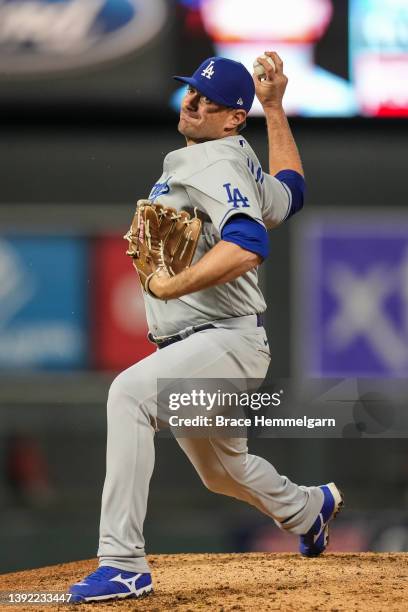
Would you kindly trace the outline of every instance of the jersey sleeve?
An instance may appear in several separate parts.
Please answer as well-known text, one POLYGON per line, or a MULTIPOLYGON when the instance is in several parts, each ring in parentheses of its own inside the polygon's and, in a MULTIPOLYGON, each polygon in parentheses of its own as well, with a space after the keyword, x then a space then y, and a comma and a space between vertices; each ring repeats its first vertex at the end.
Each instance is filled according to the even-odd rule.
POLYGON ((265 225, 268 229, 271 229, 282 223, 287 217, 289 213, 291 205, 291 193, 285 184, 273 176, 265 173, 264 176, 263 191, 262 195, 263 199, 263 217, 265 225))
POLYGON ((298 173, 292 170, 283 170, 275 176, 265 174, 263 197, 263 218, 266 226, 269 230, 278 225, 297 212, 303 207, 305 184, 304 178, 298 173))
POLYGON ((266 259, 269 253, 269 241, 267 231, 265 227, 256 221, 244 215, 235 215, 224 224, 221 236, 222 240, 236 244, 246 250, 260 255, 262 259, 266 259))
POLYGON ((248 216, 264 226, 262 215, 261 197, 245 166, 239 162, 233 162, 225 160, 221 160, 196 173, 185 179, 185 186, 192 204, 209 215, 214 226, 221 232, 227 220, 238 214, 248 216))

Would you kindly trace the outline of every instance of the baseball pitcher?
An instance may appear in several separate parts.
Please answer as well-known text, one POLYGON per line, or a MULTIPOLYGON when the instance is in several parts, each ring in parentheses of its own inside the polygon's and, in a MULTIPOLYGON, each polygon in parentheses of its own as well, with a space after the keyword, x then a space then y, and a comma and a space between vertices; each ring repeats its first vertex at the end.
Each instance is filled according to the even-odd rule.
MULTIPOLYGON (((83 602, 142 596, 153 591, 152 579, 146 558, 143 531, 151 476, 154 465, 154 438, 157 415, 157 378, 186 378, 265 379, 271 357, 262 319, 267 306, 258 285, 257 269, 268 255, 268 232, 302 209, 305 185, 301 160, 282 106, 282 101, 287 83, 281 58, 274 52, 266 52, 258 61, 257 73, 252 76, 241 63, 220 57, 206 59, 191 77, 174 77, 189 86, 181 106, 178 130, 185 138, 186 146, 169 153, 164 160, 163 171, 147 198, 139 201, 131 227, 127 235, 128 251, 143 287, 150 339, 158 345, 155 353, 121 373, 111 384, 108 400, 107 470, 102 499, 99 550, 99 569, 71 587, 72 601, 83 602), (241 134, 256 94, 266 116, 269 147, 269 173, 264 172, 255 153, 241 134)), ((209 490, 248 502, 270 517, 282 529, 300 536, 300 553, 308 557, 318 556, 326 549, 329 524, 342 505, 342 496, 334 483, 313 487, 299 486, 280 474, 266 460, 248 453, 246 438, 183 438, 176 439, 209 490)))

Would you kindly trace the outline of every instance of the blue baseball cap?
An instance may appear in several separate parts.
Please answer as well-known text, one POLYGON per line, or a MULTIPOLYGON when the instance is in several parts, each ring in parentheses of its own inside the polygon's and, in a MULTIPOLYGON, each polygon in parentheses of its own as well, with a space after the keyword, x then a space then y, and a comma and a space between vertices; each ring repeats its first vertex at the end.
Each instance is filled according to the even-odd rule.
POLYGON ((249 112, 252 106, 255 94, 255 88, 252 76, 243 64, 230 59, 219 57, 212 57, 205 60, 194 73, 192 77, 176 76, 172 78, 192 86, 211 100, 219 104, 232 108, 241 108, 249 112))

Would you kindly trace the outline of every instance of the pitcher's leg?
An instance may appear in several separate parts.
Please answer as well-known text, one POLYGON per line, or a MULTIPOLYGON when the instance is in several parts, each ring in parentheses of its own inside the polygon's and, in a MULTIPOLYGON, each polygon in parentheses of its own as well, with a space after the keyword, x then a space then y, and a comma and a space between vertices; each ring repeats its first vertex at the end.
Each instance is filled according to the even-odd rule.
POLYGON ((110 566, 129 571, 144 573, 149 571, 145 557, 143 527, 146 511, 150 480, 154 465, 154 417, 149 409, 149 403, 146 399, 146 370, 143 377, 143 361, 117 376, 110 389, 107 410, 108 417, 107 456, 106 476, 102 498, 100 529, 100 539, 98 553, 101 566, 110 566))
POLYGON ((323 492, 317 487, 305 487, 296 485, 285 476, 279 474, 273 466, 263 458, 248 454, 246 439, 238 438, 223 439, 219 438, 206 439, 202 438, 179 438, 177 441, 192 463, 206 486, 212 491, 234 497, 251 504, 272 518, 281 528, 296 534, 304 534, 310 529, 319 512, 323 502, 323 492))
POLYGON ((142 531, 146 510, 149 484, 154 462, 153 429, 151 422, 157 415, 157 378, 185 378, 187 371, 190 378, 234 377, 264 377, 269 361, 258 349, 264 347, 260 337, 253 341, 252 334, 241 336, 235 331, 218 329, 194 334, 185 340, 158 351, 125 371, 116 378, 110 390, 108 404, 108 428, 107 473, 103 494, 101 515, 99 556, 101 565, 143 573, 148 571, 144 555, 144 540, 142 531))
POLYGON ((183 378, 188 370, 191 376, 207 376, 208 369, 222 373, 223 364, 228 358, 224 347, 215 350, 213 342, 201 334, 196 334, 183 342, 175 344, 153 354, 120 374, 113 383, 109 392, 108 407, 107 469, 102 500, 99 550, 100 565, 131 571, 144 573, 149 571, 145 558, 143 528, 146 511, 149 485, 154 463, 153 422, 157 415, 157 378, 183 378))

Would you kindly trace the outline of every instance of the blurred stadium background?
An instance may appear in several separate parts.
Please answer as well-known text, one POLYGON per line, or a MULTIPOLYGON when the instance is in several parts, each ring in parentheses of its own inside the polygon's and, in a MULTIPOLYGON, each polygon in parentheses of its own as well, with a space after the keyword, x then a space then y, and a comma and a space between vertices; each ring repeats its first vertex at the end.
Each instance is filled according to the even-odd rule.
MULTIPOLYGON (((271 233, 271 258, 262 266, 262 280, 268 303, 267 327, 273 354, 271 377, 306 376, 406 378, 408 371, 408 215, 407 211, 408 7, 404 0, 285 0, 284 4, 261 0, 225 0, 0 0, 0 481, 0 571, 4 572, 94 556, 96 550, 100 499, 105 467, 105 398, 114 374, 152 351, 147 339, 141 295, 121 237, 128 227, 135 200, 146 195, 159 175, 165 153, 184 145, 177 131, 177 105, 181 95, 170 76, 190 73, 204 57, 221 53, 250 63, 266 48, 281 52, 290 81, 286 105, 307 172, 308 192, 307 208, 298 219, 271 233)), ((310 485, 335 479, 346 492, 347 509, 334 528, 333 547, 339 550, 408 550, 408 448, 406 439, 378 439, 254 440, 250 446, 295 481, 310 485)), ((146 527, 148 552, 295 550, 297 539, 282 535, 267 518, 241 503, 206 492, 174 440, 159 438, 146 527)), ((245 134, 267 167, 267 147, 264 123, 256 107, 245 134)))

